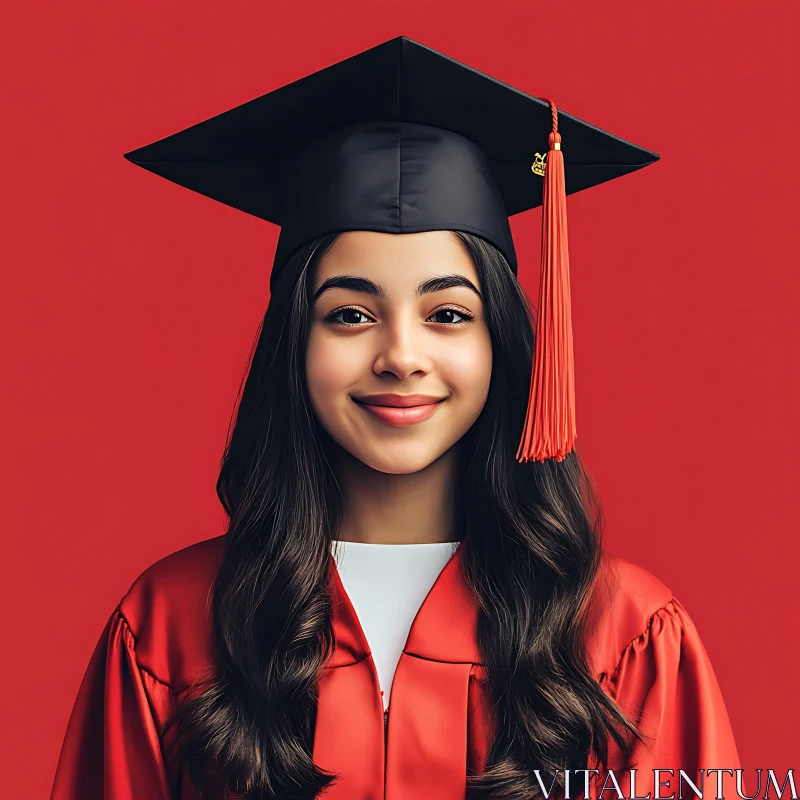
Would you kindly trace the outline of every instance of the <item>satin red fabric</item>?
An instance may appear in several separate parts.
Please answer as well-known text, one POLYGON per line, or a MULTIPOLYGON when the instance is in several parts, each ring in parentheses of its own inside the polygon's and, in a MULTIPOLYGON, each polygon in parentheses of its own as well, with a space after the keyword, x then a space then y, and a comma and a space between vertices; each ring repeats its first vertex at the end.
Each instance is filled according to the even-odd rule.
MULTIPOLYGON (((341 778, 322 795, 327 800, 447 800, 464 797, 467 767, 479 771, 485 763, 492 734, 489 690, 474 636, 477 610, 460 572, 461 546, 438 577, 415 618, 394 677, 386 732, 377 674, 367 642, 331 557, 331 592, 334 603, 335 651, 321 678, 313 757, 317 765, 341 778)), ((188 777, 177 773, 159 742, 158 727, 174 709, 179 691, 209 663, 212 654, 207 600, 221 555, 224 536, 176 552, 145 570, 112 613, 93 654, 70 716, 50 800, 200 800, 188 777)), ((650 738, 634 752, 637 795, 655 794, 652 769, 682 769, 695 780, 700 769, 741 766, 717 680, 695 627, 681 604, 661 582, 643 569, 605 553, 592 606, 589 655, 597 680, 650 738)), ((613 747, 610 767, 617 771, 623 793, 629 795, 627 764, 613 747)))

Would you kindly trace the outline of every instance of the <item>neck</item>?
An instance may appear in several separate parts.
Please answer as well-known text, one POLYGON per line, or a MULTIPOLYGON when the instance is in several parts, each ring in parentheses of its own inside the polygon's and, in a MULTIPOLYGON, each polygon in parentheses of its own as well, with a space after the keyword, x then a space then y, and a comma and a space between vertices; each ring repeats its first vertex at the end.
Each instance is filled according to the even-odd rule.
POLYGON ((418 544, 456 541, 454 521, 457 455, 455 447, 424 469, 414 473, 397 475, 379 472, 369 467, 345 451, 340 450, 336 459, 336 472, 344 497, 344 511, 338 540, 377 544, 418 544))

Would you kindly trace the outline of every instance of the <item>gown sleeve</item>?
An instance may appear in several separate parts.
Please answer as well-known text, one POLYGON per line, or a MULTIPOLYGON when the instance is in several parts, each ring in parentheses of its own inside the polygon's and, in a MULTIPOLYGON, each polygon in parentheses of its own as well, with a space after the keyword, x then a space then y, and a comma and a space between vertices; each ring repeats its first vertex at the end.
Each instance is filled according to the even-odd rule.
POLYGON ((156 718, 169 708, 171 693, 170 688, 139 668, 137 663, 134 637, 118 605, 112 614, 94 651, 79 690, 68 724, 59 759, 50 800, 170 800, 169 784, 158 735, 156 718))
POLYGON ((630 796, 630 769, 636 769, 635 788, 637 796, 665 797, 694 796, 691 786, 679 783, 679 769, 699 787, 702 769, 710 797, 717 794, 717 780, 721 777, 726 787, 732 786, 735 773, 728 775, 708 774, 707 770, 734 770, 741 767, 730 723, 718 682, 696 628, 681 603, 674 597, 653 615, 646 630, 626 647, 606 689, 645 736, 645 743, 637 742, 630 758, 615 765, 624 771, 619 776, 624 796, 630 796), (675 777, 666 772, 655 776, 653 770, 671 770, 675 777), (657 777, 663 783, 656 794, 657 777))

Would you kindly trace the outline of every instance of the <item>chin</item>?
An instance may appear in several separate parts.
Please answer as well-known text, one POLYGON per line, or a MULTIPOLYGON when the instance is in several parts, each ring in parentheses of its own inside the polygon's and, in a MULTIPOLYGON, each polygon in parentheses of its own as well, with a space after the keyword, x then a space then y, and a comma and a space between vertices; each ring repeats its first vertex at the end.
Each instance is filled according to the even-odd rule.
POLYGON ((403 447, 395 443, 382 445, 376 443, 375 448, 366 448, 360 447, 356 450, 350 450, 352 455, 367 466, 379 472, 390 474, 412 474, 420 471, 429 466, 441 456, 443 452, 426 447, 403 447))

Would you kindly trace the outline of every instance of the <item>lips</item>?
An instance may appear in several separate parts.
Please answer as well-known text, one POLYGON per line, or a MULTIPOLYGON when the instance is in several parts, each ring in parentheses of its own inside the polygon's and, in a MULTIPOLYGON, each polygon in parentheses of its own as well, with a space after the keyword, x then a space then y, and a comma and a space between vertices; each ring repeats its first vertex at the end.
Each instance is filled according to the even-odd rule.
POLYGON ((445 398, 438 398, 433 396, 419 394, 407 395, 385 394, 375 394, 351 398, 360 406, 372 416, 383 422, 396 427, 405 427, 419 423, 434 415, 445 398))

